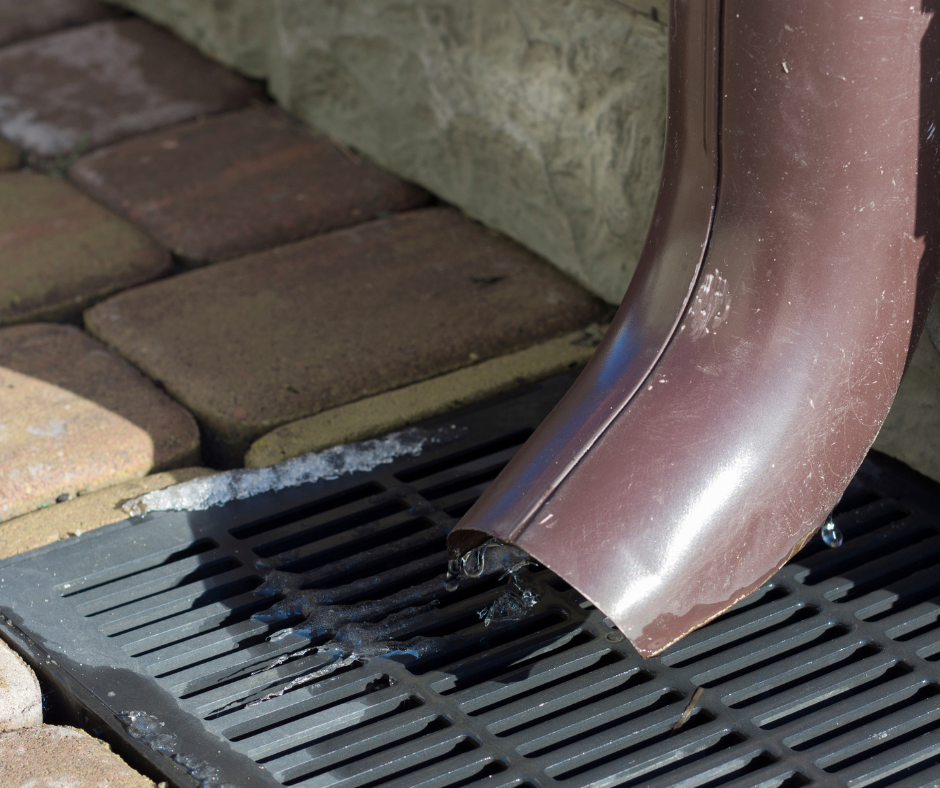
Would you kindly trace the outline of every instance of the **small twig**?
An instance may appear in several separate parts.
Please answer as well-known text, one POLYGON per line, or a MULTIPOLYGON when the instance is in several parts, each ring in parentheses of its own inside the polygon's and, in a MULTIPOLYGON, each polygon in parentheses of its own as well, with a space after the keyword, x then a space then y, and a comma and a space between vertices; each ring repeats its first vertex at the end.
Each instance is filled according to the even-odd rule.
POLYGON ((688 704, 683 711, 678 720, 673 727, 671 732, 674 734, 679 731, 690 718, 696 707, 700 698, 704 691, 704 687, 698 687, 691 697, 688 704))

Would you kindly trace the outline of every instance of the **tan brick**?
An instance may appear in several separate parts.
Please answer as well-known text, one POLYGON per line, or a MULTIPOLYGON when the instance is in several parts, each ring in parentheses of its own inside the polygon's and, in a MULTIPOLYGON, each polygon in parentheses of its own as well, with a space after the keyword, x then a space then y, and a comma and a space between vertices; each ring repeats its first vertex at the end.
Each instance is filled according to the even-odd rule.
POLYGON ((603 328, 596 327, 591 330, 574 332, 553 340, 425 381, 336 408, 278 428, 253 443, 245 457, 246 467, 261 467, 274 464, 309 452, 322 450, 331 446, 368 439, 487 398, 578 368, 586 364, 603 334, 603 328))
POLYGON ((252 441, 284 423, 505 354, 592 323, 608 308, 533 254, 446 208, 410 212, 157 282, 120 294, 86 312, 86 327, 155 379, 197 416, 212 442, 203 448, 220 464, 237 465, 252 441))
POLYGON ((83 533, 127 518, 127 514, 121 507, 127 501, 144 494, 195 478, 216 473, 210 469, 196 467, 171 470, 137 479, 51 505, 0 524, 0 560, 56 541, 83 533))
POLYGON ((0 733, 40 725, 43 719, 41 690, 36 676, 21 658, 0 639, 0 733))
POLYGON ((0 734, 0 785, 9 788, 154 788, 154 783, 132 769, 105 744, 74 728, 62 726, 44 725, 0 734))
POLYGON ((0 325, 39 320, 75 319, 90 304, 118 291, 153 279, 167 272, 171 265, 169 254, 145 235, 62 180, 29 172, 0 174, 0 325))
POLYGON ((199 436, 193 417, 115 354, 73 326, 30 324, 0 329, 0 521, 49 505, 61 496, 88 492, 145 475, 152 471, 193 464, 199 455, 199 436))
POLYGON ((263 95, 258 83, 252 83, 214 63, 163 30, 139 19, 105 21, 57 32, 0 49, 0 133, 21 149, 44 158, 69 155, 206 114, 242 106, 263 95))
POLYGON ((197 262, 229 259, 423 205, 431 198, 426 192, 391 175, 322 139, 278 109, 259 106, 205 119, 120 143, 86 156, 70 169, 69 175, 80 188, 127 217, 181 257, 197 262))

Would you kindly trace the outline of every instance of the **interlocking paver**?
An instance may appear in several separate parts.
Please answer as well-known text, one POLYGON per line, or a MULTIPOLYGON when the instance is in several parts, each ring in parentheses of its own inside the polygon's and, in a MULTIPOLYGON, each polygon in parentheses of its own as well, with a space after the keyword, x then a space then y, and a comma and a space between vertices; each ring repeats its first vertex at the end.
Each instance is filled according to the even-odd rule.
POLYGON ((105 744, 74 728, 62 726, 43 725, 0 734, 0 784, 6 788, 155 788, 154 783, 132 769, 105 744))
POLYGON ((159 28, 139 19, 106 21, 66 30, 0 49, 0 133, 14 144, 38 156, 63 156, 207 114, 240 107, 261 94, 259 86, 219 66, 159 28))
MULTIPOLYGON (((254 442, 244 458, 246 467, 264 467, 311 452, 375 437, 426 419, 580 367, 587 363, 603 335, 603 327, 593 326, 588 330, 573 332, 549 341, 405 387, 356 401, 280 427, 254 442)), ((0 530, 0 556, 2 556, 2 530, 0 530)))
POLYGON ((0 47, 21 40, 49 33, 63 28, 76 26, 106 19, 114 15, 115 11, 97 0, 0 0, 0 47))
POLYGON ((0 325, 43 319, 55 320, 76 317, 91 303, 122 289, 154 279, 170 270, 171 262, 168 252, 123 219, 101 206, 61 179, 24 171, 0 174, 0 325))
POLYGON ((180 256, 195 261, 215 261, 231 258, 423 205, 430 197, 425 191, 343 151, 277 109, 257 106, 129 140, 88 155, 70 169, 70 177, 84 190, 134 221, 180 256))
POLYGON ((40 725, 42 721, 42 698, 38 681, 32 671, 15 652, 14 652, 0 639, 0 733, 40 725))
POLYGON ((152 491, 215 473, 212 469, 196 467, 170 470, 115 485, 101 490, 60 502, 0 523, 0 560, 72 536, 80 536, 84 533, 105 525, 127 519, 128 515, 121 507, 129 500, 152 491))
POLYGON ((237 464, 251 441, 281 424, 525 347, 591 323, 607 310, 606 306, 547 264, 514 243, 443 207, 405 213, 146 285, 111 298, 84 313, 88 329, 154 378, 196 415, 212 441, 203 447, 218 463, 237 464))
POLYGON ((29 324, 0 329, 0 520, 6 520, 50 504, 60 497, 70 497, 142 476, 154 470, 196 464, 199 452, 198 430, 192 416, 118 356, 73 326, 48 324, 29 324))

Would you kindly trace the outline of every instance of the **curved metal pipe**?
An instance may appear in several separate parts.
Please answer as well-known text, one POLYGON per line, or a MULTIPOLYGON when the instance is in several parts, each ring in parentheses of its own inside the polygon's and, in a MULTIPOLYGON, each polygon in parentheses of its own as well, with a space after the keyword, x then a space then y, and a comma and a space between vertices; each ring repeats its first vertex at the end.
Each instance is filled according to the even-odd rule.
POLYGON ((576 587, 610 617, 644 657, 657 653, 755 590, 816 532, 861 463, 885 418, 920 330, 936 280, 937 153, 931 76, 938 63, 931 15, 906 0, 791 0, 674 0, 671 21, 669 115, 663 181, 641 264, 607 337, 574 386, 448 538, 453 555, 462 554, 491 536, 520 546, 576 587))

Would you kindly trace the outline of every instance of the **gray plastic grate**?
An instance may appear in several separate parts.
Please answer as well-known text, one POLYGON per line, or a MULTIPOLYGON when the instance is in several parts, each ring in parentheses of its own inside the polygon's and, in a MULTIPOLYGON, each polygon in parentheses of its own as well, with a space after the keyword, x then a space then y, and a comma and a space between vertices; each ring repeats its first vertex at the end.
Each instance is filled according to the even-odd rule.
POLYGON ((602 615, 552 573, 535 568, 526 577, 542 598, 527 618, 485 627, 477 614, 501 593, 499 581, 483 580, 436 594, 438 603, 419 615, 384 620, 400 641, 418 635, 440 638, 440 649, 417 659, 406 655, 350 662, 308 683, 287 687, 329 667, 330 656, 302 651, 312 643, 295 636, 267 639, 301 619, 303 610, 277 612, 278 597, 256 593, 272 565, 344 603, 379 598, 443 574, 445 533, 499 471, 570 384, 568 376, 453 418, 459 438, 374 471, 257 497, 204 512, 157 514, 113 526, 0 563, 0 627, 51 684, 66 694, 73 709, 140 766, 181 786, 216 785, 369 788, 435 786, 849 786, 926 785, 940 782, 940 489, 897 463, 874 454, 866 461, 836 513, 846 543, 831 551, 818 538, 756 594, 656 659, 642 661, 602 615), (131 724, 126 711, 146 712, 131 724))

